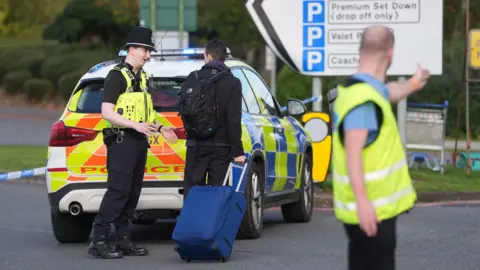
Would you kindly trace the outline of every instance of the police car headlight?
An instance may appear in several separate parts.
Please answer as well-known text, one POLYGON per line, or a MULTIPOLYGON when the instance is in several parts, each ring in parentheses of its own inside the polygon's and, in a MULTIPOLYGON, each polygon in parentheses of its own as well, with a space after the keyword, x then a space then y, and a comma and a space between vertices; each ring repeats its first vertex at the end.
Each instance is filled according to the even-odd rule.
POLYGON ((312 118, 305 123, 305 128, 308 132, 312 138, 312 142, 320 142, 324 140, 328 134, 328 127, 326 122, 321 119, 317 118, 312 118))

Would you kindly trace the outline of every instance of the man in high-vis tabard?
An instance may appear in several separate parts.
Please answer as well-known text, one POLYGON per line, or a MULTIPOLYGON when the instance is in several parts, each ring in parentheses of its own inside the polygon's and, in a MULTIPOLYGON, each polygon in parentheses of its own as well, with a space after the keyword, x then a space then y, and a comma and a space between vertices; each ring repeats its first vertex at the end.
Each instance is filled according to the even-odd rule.
POLYGON ((348 248, 348 269, 389 270, 395 268, 396 228, 396 217, 413 208, 417 198, 409 172, 404 147, 398 132, 396 119, 392 111, 390 102, 398 101, 423 88, 429 77, 429 72, 419 66, 415 74, 405 83, 385 83, 386 73, 392 62, 394 45, 394 35, 388 28, 381 26, 373 26, 365 29, 361 40, 358 72, 337 87, 338 95, 334 105, 334 117, 335 127, 333 135, 333 155, 332 160, 333 174, 334 208, 337 219, 343 223, 349 241, 348 248))
POLYGON ((106 127, 103 131, 104 139, 107 149, 107 190, 101 202, 99 211, 94 222, 94 232, 92 241, 87 252, 94 256, 108 259, 121 258, 125 255, 136 256, 143 256, 148 254, 147 249, 138 247, 131 242, 130 232, 130 224, 140 196, 149 145, 147 136, 158 131, 170 142, 175 142, 177 138, 172 127, 158 125, 156 121, 156 112, 153 107, 151 95, 147 89, 148 83, 148 75, 142 68, 149 59, 151 51, 155 51, 155 46, 150 29, 143 27, 136 27, 129 32, 125 47, 128 52, 125 60, 110 71, 105 80, 102 107, 102 116, 106 122, 106 127), (110 248, 107 243, 107 238, 112 222, 116 230, 116 243, 115 248, 110 248))

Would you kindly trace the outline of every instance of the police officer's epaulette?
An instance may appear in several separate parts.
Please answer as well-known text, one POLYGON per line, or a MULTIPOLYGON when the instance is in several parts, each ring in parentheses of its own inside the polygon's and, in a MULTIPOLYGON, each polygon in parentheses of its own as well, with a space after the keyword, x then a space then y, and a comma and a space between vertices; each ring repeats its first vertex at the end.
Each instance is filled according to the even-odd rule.
POLYGON ((114 66, 112 69, 113 70, 121 71, 122 68, 126 67, 125 63, 123 62, 121 63, 120 63, 114 66))

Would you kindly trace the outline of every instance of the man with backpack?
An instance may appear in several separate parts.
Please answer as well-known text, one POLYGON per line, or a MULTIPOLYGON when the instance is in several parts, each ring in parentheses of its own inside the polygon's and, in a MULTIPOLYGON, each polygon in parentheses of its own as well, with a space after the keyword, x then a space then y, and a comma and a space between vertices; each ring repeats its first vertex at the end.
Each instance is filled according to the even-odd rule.
POLYGON ((214 186, 223 185, 225 175, 232 160, 239 164, 243 164, 246 159, 241 139, 242 129, 241 125, 242 107, 242 88, 240 80, 233 76, 230 70, 224 63, 227 55, 227 49, 225 43, 219 40, 212 40, 206 46, 204 55, 206 64, 200 69, 190 73, 183 84, 178 105, 179 113, 183 121, 187 136, 186 165, 184 179, 184 199, 188 194, 189 190, 195 185, 205 185, 207 172, 208 174, 208 184, 214 186))

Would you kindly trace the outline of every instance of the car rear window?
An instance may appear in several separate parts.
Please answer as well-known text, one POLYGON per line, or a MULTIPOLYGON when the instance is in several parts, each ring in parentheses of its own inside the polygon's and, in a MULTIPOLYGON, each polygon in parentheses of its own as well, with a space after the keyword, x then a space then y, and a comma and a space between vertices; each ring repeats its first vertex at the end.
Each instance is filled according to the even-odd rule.
MULTIPOLYGON (((184 78, 178 77, 172 78, 154 78, 149 87, 149 91, 152 97, 154 107, 157 112, 173 112, 177 110, 176 106, 179 96, 180 88, 184 78)), ((83 90, 79 98, 77 105, 76 112, 81 113, 101 113, 101 105, 103 97, 103 84, 97 81, 88 84, 83 87, 83 90)))

